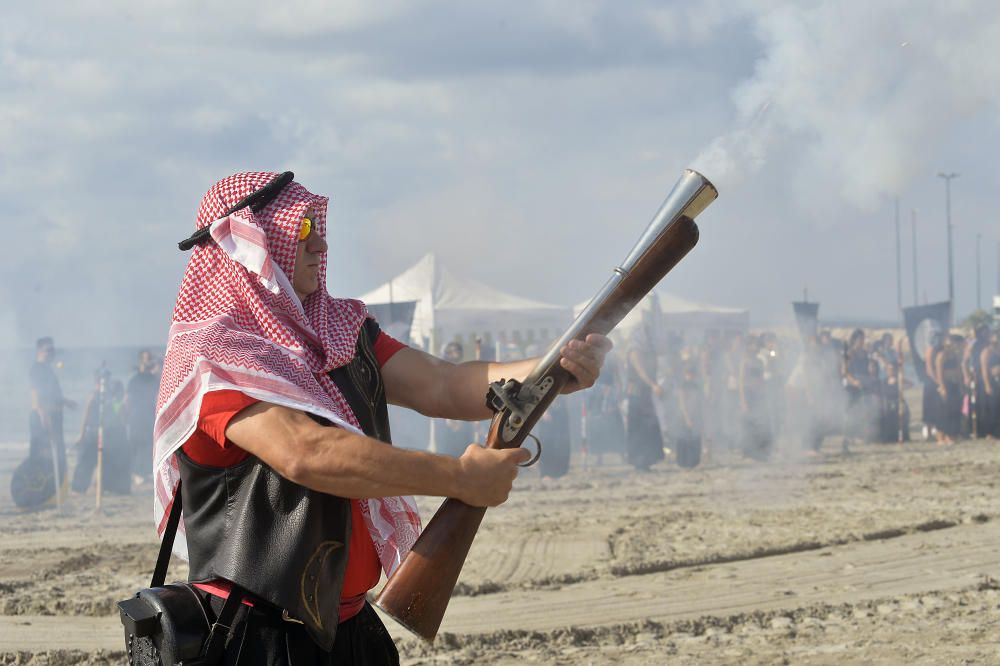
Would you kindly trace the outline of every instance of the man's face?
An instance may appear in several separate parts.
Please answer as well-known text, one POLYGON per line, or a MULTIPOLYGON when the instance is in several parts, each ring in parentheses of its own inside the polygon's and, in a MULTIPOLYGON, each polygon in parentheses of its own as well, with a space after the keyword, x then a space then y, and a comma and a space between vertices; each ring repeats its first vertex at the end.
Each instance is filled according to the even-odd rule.
POLYGON ((50 363, 54 357, 55 349, 53 344, 45 344, 37 349, 37 360, 42 363, 50 363))
MULTIPOLYGON (((298 242, 294 273, 292 280, 293 288, 300 300, 304 301, 307 296, 319 289, 319 270, 321 262, 325 260, 325 254, 328 248, 327 243, 314 229, 305 240, 298 242)), ((306 216, 313 215, 311 211, 306 216)))
POLYGON ((139 370, 143 372, 150 370, 153 366, 152 353, 144 351, 139 354, 138 360, 139 370))

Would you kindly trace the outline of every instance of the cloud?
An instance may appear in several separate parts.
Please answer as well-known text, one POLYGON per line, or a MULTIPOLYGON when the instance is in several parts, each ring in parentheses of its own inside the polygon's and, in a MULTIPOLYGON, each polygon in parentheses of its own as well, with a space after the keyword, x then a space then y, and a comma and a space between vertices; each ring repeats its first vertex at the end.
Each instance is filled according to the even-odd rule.
MULTIPOLYGON (((894 308, 894 300, 864 286, 884 277, 885 236, 865 231, 887 220, 886 197, 897 194, 929 220, 942 206, 934 173, 944 167, 964 172, 955 200, 959 252, 966 233, 973 235, 996 186, 990 140, 997 139, 998 10, 991 2, 885 3, 711 1, 686 3, 545 0, 535 3, 323 3, 315 1, 216 3, 41 0, 0 10, 0 213, 14 257, 0 266, 0 280, 11 286, 0 303, 0 346, 25 343, 46 332, 75 336, 78 343, 160 341, 185 259, 173 245, 190 231, 198 201, 209 185, 232 171, 291 168, 306 186, 332 197, 331 290, 358 294, 437 246, 471 276, 541 300, 571 303, 584 299, 623 256, 692 155, 709 154, 733 175, 716 177, 723 196, 706 214, 702 244, 669 279, 669 287, 693 298, 749 306, 763 316, 786 307, 788 284, 808 281, 846 312, 877 313, 894 308), (848 276, 831 257, 858 262, 848 276), (541 267, 552 277, 541 281, 525 267, 541 267), (90 317, 108 324, 93 328, 77 325, 90 317)), ((928 230, 921 256, 934 255, 928 230)))

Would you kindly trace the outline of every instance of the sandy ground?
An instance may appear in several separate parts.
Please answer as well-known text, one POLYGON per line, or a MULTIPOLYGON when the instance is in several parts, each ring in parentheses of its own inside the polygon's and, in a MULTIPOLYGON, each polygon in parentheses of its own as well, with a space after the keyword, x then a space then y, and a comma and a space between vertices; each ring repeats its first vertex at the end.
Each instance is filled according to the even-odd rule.
MULTIPOLYGON (((726 455, 692 472, 664 464, 640 475, 608 456, 607 465, 586 470, 576 465, 568 476, 557 481, 539 480, 534 469, 523 474, 508 505, 488 512, 435 645, 428 647, 388 621, 407 664, 664 664, 1000 664, 1000 442, 967 442, 945 449, 929 444, 859 446, 847 457, 831 439, 818 459, 786 454, 765 465, 726 455)), ((12 444, 0 447, 0 664, 123 664, 120 627, 113 604, 147 583, 155 557, 149 490, 126 498, 106 498, 103 513, 93 512, 93 496, 75 499, 61 514, 52 508, 24 514, 13 507, 6 487, 23 448, 12 444)), ((425 519, 432 514, 439 500, 421 499, 425 519)), ((174 563, 169 577, 182 578, 186 570, 174 563)))

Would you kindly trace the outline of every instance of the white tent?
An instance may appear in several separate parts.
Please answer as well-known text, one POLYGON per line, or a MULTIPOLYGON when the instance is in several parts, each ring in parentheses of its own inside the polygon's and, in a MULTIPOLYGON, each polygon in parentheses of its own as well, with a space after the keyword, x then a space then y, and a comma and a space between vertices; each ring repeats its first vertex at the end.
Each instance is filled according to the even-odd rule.
POLYGON ((456 276, 440 263, 433 253, 429 253, 408 269, 384 284, 358 297, 366 303, 384 303, 404 301, 417 301, 410 336, 412 343, 440 354, 440 346, 457 338, 466 345, 466 352, 471 353, 470 344, 476 335, 489 342, 516 341, 525 344, 534 341, 544 344, 562 333, 572 320, 570 307, 553 305, 508 294, 473 280, 456 276))
POLYGON ((720 306, 689 301, 662 291, 653 290, 658 300, 663 319, 662 323, 668 330, 689 331, 702 331, 711 329, 723 331, 738 331, 745 332, 749 327, 749 310, 745 309, 720 306))
MULTIPOLYGON (((749 311, 745 309, 725 307, 690 301, 654 288, 622 321, 613 332, 613 337, 623 341, 646 319, 652 318, 653 324, 661 336, 672 334, 680 334, 691 343, 698 343, 707 330, 745 332, 749 327, 749 311)), ((579 314, 588 303, 584 302, 574 307, 574 313, 579 314)))

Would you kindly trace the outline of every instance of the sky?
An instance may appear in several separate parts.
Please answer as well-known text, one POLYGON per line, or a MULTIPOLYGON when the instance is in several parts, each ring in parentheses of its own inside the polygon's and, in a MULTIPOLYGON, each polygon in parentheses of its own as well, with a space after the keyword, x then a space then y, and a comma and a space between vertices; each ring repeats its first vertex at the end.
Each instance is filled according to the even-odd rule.
POLYGON ((572 305, 592 296, 628 252, 684 168, 696 167, 718 186, 721 198, 700 216, 701 243, 662 283, 665 290, 691 300, 749 308, 755 326, 786 320, 806 288, 822 314, 884 320, 897 319, 894 206, 899 201, 903 235, 903 306, 913 304, 911 219, 916 218, 920 302, 947 299, 945 188, 938 172, 952 172, 956 311, 960 317, 976 307, 976 237, 981 236, 983 305, 997 289, 1000 119, 1000 4, 989 0, 770 1, 632 2, 588 0, 541 0, 534 2, 191 1, 39 0, 0 7, 0 210, 7 256, 0 264, 0 347, 25 347, 44 334, 64 345, 163 344, 186 257, 175 245, 192 231, 199 200, 212 183, 238 170, 292 171, 306 188, 330 197, 329 291, 356 297, 434 251, 455 272, 535 300, 572 305))

